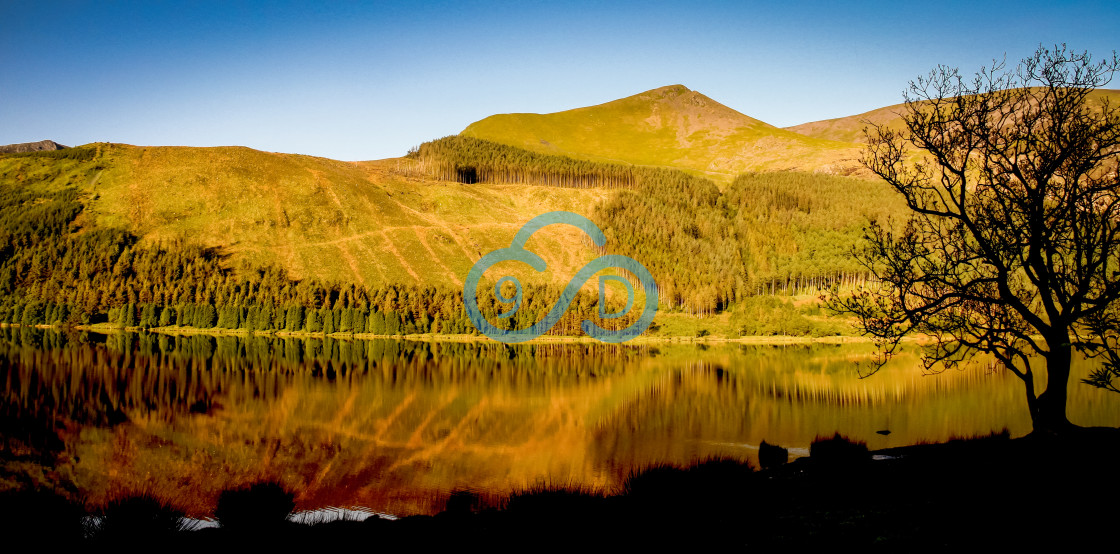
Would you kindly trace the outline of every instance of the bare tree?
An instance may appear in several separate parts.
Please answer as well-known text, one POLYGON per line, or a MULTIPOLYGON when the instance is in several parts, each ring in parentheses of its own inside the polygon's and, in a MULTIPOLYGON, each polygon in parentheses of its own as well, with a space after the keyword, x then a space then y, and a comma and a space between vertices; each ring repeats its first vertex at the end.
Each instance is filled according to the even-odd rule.
POLYGON ((1072 427, 1065 412, 1073 351, 1103 358, 1104 364, 1084 382, 1120 392, 1112 381, 1120 378, 1117 331, 1120 321, 1120 185, 1117 170, 1120 153, 1120 112, 1098 88, 1108 83, 1120 66, 1117 55, 1096 63, 1088 53, 1073 53, 1064 46, 1040 49, 1012 70, 997 61, 966 81, 956 69, 939 67, 910 85, 902 117, 904 128, 871 127, 863 163, 903 195, 912 213, 906 224, 895 227, 873 222, 865 232, 866 245, 856 254, 879 281, 849 297, 832 296, 831 305, 839 311, 855 315, 863 331, 879 340, 887 359, 907 333, 925 333, 935 340, 923 357, 929 369, 939 362, 950 367, 982 352, 991 354, 1022 380, 1035 431, 1055 432, 1072 427), (1042 382, 1041 360, 1045 362, 1045 390, 1037 392, 1042 382))

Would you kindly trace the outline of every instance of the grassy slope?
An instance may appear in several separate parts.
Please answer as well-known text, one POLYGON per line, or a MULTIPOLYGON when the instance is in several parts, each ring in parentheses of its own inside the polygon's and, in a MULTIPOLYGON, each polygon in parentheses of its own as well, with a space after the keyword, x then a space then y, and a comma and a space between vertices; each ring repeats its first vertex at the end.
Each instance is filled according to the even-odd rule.
MULTIPOLYGON (((389 284, 432 285, 460 288, 468 270, 482 254, 507 246, 515 233, 528 219, 550 210, 568 210, 594 217, 594 207, 616 192, 603 189, 582 189, 520 185, 467 185, 415 177, 397 168, 409 166, 406 160, 344 162, 307 156, 261 152, 242 147, 143 147, 100 143, 72 149, 77 158, 29 156, 0 156, 0 181, 6 185, 29 186, 47 191, 64 186, 78 186, 85 209, 76 222, 78 228, 123 227, 149 243, 199 243, 224 253, 227 268, 280 266, 296 278, 311 278, 376 287, 389 284)), ((488 276, 515 275, 524 283, 564 284, 582 266, 596 256, 579 230, 557 225, 537 232, 527 246, 548 260, 549 270, 537 276, 516 261, 497 265, 488 276)), ((725 316, 700 320, 666 312, 650 332, 654 336, 698 336, 703 330, 712 338, 738 337, 739 324, 725 316)), ((812 314, 793 314, 789 322, 801 324, 812 314)), ((583 289, 593 296, 598 293, 594 279, 583 289)), ((608 297, 620 292, 608 286, 608 297)))
POLYGON ((729 179, 739 172, 794 169, 846 173, 857 167, 858 149, 856 145, 804 136, 758 121, 680 85, 672 85, 599 105, 549 114, 501 114, 488 117, 468 126, 461 134, 541 152, 599 161, 626 162, 641 165, 664 166, 696 171, 720 179, 729 179))
MULTIPOLYGON (((805 123, 785 128, 786 129, 812 138, 853 143, 865 143, 863 129, 870 124, 885 125, 890 129, 902 129, 902 122, 898 114, 903 112, 905 104, 898 104, 851 116, 805 123)), ((1096 102, 1102 99, 1107 99, 1113 106, 1120 102, 1120 90, 1102 89, 1093 92, 1090 96, 1090 102, 1096 102)))
MULTIPOLYGON (((0 174, 23 175, 25 182, 39 182, 41 186, 78 185, 85 193, 87 208, 80 220, 83 225, 125 227, 145 240, 170 242, 182 239, 215 247, 228 254, 230 266, 278 264, 296 277, 314 277, 375 286, 387 283, 460 286, 470 266, 485 252, 507 245, 518 228, 534 215, 559 208, 588 214, 606 191, 517 186, 469 185, 413 179, 394 173, 395 161, 349 163, 307 156, 261 152, 242 147, 191 148, 181 147, 141 147, 100 144, 101 157, 83 162, 33 158, 0 158, 0 174)), ((536 235, 529 246, 546 258, 553 270, 569 275, 594 256, 574 230, 551 228, 536 235)))

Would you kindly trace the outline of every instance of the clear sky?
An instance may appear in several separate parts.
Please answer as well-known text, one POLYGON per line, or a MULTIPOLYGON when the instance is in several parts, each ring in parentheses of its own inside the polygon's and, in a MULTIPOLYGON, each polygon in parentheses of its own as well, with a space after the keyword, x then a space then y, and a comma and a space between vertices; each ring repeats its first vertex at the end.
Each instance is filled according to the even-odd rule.
POLYGON ((0 144, 51 139, 70 146, 102 141, 147 145, 243 145, 262 150, 308 154, 347 160, 374 159, 403 155, 412 145, 451 134, 488 115, 507 112, 551 112, 604 102, 668 84, 682 84, 748 115, 779 126, 855 114, 899 102, 907 82, 943 63, 971 73, 998 57, 1017 62, 1043 44, 1063 43, 1101 58, 1120 48, 1120 2, 930 2, 908 8, 904 2, 562 2, 558 1, 375 3, 219 2, 0 2, 0 144))

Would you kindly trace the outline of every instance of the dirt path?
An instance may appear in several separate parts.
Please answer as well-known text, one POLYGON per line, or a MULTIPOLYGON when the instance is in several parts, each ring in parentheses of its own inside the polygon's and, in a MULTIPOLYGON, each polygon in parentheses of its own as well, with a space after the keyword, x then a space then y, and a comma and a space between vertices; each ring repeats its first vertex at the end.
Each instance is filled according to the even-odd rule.
POLYGON ((365 280, 358 266, 357 261, 349 249, 346 243, 339 243, 337 246, 342 255, 343 258, 361 285, 365 286, 366 284, 365 280))
MULTIPOLYGON (((389 275, 395 271, 389 268, 391 258, 402 267, 408 275, 418 283, 424 282, 418 271, 395 243, 391 238, 391 232, 408 230, 416 236, 420 243, 450 284, 463 285, 462 277, 453 270, 451 264, 436 252, 429 240, 429 230, 443 232, 455 243, 455 247, 472 263, 482 257, 481 246, 469 236, 469 230, 465 225, 457 229, 447 222, 431 214, 418 210, 390 194, 388 199, 416 224, 385 226, 366 231, 314 242, 293 243, 285 237, 277 237, 276 242, 268 247, 295 273, 302 273, 303 268, 298 255, 299 250, 335 247, 357 281, 363 285, 367 284, 361 268, 371 264, 377 273, 377 280, 386 283, 390 281, 389 275), (370 245, 365 239, 380 237, 384 243, 378 247, 370 245), (369 261, 366 265, 358 262, 357 255, 369 256, 369 261), (356 241, 358 251, 349 245, 356 241)), ((345 209, 344 204, 331 183, 323 179, 319 170, 308 168, 307 170, 316 184, 339 209, 345 209)), ((274 209, 278 220, 282 220, 287 215, 278 197, 274 209)), ((500 223, 483 226, 488 228, 515 229, 517 225, 500 223)), ((356 201, 364 202, 372 213, 380 212, 361 194, 356 201)))
POLYGON ((378 278, 381 283, 389 283, 387 272, 381 261, 381 257, 376 253, 363 241, 359 240, 356 243, 362 254, 367 257, 369 261, 369 265, 373 267, 378 274, 378 278))
POLYGON ((146 147, 142 152, 140 158, 133 162, 133 174, 128 183, 128 198, 131 204, 128 213, 128 217, 134 229, 143 229, 143 221, 147 213, 150 212, 150 205, 148 197, 144 195, 141 189, 141 183, 145 180, 137 176, 141 171, 150 161, 151 155, 146 147))
POLYGON ((340 208, 344 206, 328 181, 326 186, 323 182, 320 171, 309 168, 307 170, 311 173, 318 187, 323 189, 331 199, 334 204, 340 208))
POLYGON ((409 206, 401 202, 396 198, 390 196, 393 202, 403 210, 411 213, 420 220, 427 224, 427 227, 445 231, 460 248, 470 261, 474 262, 481 257, 477 250, 473 252, 465 243, 464 239, 449 226, 445 224, 442 220, 434 219, 428 215, 409 206))
POLYGON ((386 247, 389 253, 393 255, 406 271, 419 283, 423 282, 421 278, 413 269, 406 259, 397 249, 388 235, 387 230, 382 229, 381 233, 385 240, 386 247))
POLYGON ((306 242, 298 246, 301 248, 306 248, 330 246, 335 246, 349 242, 381 234, 386 230, 405 229, 411 227, 383 227, 376 230, 364 232, 352 235, 349 235, 334 239, 316 242, 306 242))
POLYGON ((422 230, 423 229, 429 229, 432 227, 414 226, 413 230, 424 249, 428 252, 434 261, 441 267, 452 282, 456 283, 462 287, 463 282, 450 267, 445 264, 441 257, 430 246, 422 230))

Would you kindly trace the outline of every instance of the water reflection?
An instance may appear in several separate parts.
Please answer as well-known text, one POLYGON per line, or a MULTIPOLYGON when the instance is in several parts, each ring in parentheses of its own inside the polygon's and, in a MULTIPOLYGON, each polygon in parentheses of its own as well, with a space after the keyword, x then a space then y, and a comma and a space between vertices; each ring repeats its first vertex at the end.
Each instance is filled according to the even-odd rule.
MULTIPOLYGON (((1021 388, 1012 375, 982 368, 923 377, 914 354, 901 355, 873 379, 857 380, 853 365, 872 355, 867 345, 739 346, 553 344, 513 346, 495 343, 372 341, 231 336, 101 335, 8 328, 0 330, 0 379, 3 383, 3 488, 49 487, 98 507, 114 498, 144 492, 166 499, 196 518, 211 515, 219 493, 253 481, 274 480, 295 492, 298 509, 310 510, 331 506, 358 506, 393 514, 430 513, 441 509, 449 491, 466 488, 494 497, 540 481, 612 488, 632 469, 656 463, 684 463, 714 454, 753 459, 760 440, 804 449, 814 437, 840 431, 878 448, 1009 429, 1016 435, 1030 430, 1021 388)), ((1120 425, 1117 401, 1088 386, 1072 386, 1070 419, 1084 425, 1120 425)))

